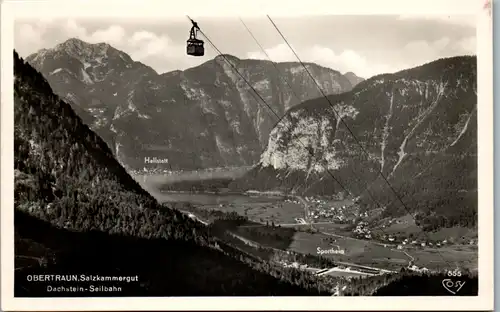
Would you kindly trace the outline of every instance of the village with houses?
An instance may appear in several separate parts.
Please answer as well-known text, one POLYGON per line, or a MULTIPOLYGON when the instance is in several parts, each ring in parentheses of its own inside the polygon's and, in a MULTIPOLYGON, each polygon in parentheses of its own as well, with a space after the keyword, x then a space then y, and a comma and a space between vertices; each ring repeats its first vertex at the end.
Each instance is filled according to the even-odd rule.
MULTIPOLYGON (((455 244, 458 242, 451 242, 446 239, 440 240, 432 240, 428 238, 412 238, 412 235, 408 235, 406 238, 404 233, 399 232, 396 234, 384 234, 383 229, 381 234, 379 230, 377 235, 370 229, 368 223, 364 221, 360 221, 352 231, 355 237, 361 239, 373 239, 387 244, 388 247, 396 246, 396 248, 400 250, 406 247, 419 248, 431 247, 432 248, 439 248, 451 244, 455 244)), ((477 245, 477 239, 471 239, 466 241, 462 241, 461 244, 466 245, 477 245)), ((402 221, 388 220, 389 224, 402 221)), ((382 228, 386 228, 386 225, 382 225, 382 228)))
MULTIPOLYGON (((460 241, 444 239, 431 239, 423 236, 415 237, 411 232, 405 233, 405 231, 392 232, 386 234, 383 230, 395 225, 406 227, 408 220, 392 219, 386 220, 377 226, 378 230, 374 230, 366 220, 369 216, 368 212, 360 212, 356 204, 332 205, 330 201, 314 198, 304 197, 308 205, 308 214, 309 220, 304 220, 304 218, 296 218, 295 221, 300 224, 330 222, 340 224, 347 224, 351 232, 351 237, 363 240, 369 240, 386 248, 403 252, 411 258, 406 269, 423 273, 430 271, 426 268, 416 266, 413 262, 413 258, 407 253, 417 249, 421 250, 431 248, 440 248, 457 244, 464 245, 477 246, 477 239, 463 239, 460 241)), ((287 201, 299 204, 300 200, 290 199, 287 201)))
MULTIPOLYGON (((367 215, 359 213, 357 207, 351 203, 349 204, 345 203, 341 205, 337 204, 332 205, 332 201, 328 200, 315 198, 311 197, 305 197, 304 200, 308 203, 308 208, 310 221, 314 223, 323 222, 334 222, 344 224, 353 223, 357 219, 361 217, 366 217, 367 215)), ((301 201, 294 199, 289 199, 289 201, 299 204, 301 201)))
MULTIPOLYGON (((392 234, 385 234, 383 229, 389 227, 394 224, 401 224, 408 221, 396 219, 385 220, 384 224, 380 225, 381 231, 374 232, 370 227, 368 222, 362 220, 370 216, 368 212, 360 212, 356 204, 333 205, 327 200, 305 197, 309 207, 309 214, 310 222, 314 223, 325 222, 332 222, 342 224, 352 224, 356 226, 352 229, 353 237, 360 239, 374 240, 386 243, 387 247, 402 249, 406 247, 419 248, 423 248, 427 247, 436 248, 442 247, 451 244, 455 244, 458 242, 451 242, 446 239, 440 240, 435 240, 420 238, 414 238, 411 234, 407 235, 400 232, 392 234)), ((472 245, 477 245, 477 239, 471 239, 466 241, 462 241, 461 244, 472 245)), ((300 203, 300 201, 295 199, 288 199, 289 202, 300 203)), ((302 217, 295 220, 299 223, 305 223, 302 217)))

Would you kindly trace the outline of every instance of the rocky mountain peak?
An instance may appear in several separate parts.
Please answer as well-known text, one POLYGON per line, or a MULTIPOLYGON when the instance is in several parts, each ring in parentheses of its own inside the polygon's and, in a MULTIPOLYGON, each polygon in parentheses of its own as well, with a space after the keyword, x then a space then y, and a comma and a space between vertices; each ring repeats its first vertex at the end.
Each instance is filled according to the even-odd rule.
POLYGON ((238 62, 239 64, 241 60, 237 57, 233 55, 229 54, 223 54, 215 57, 213 61, 216 63, 224 66, 227 65, 227 61, 229 61, 233 66, 237 66, 238 62))
POLYGON ((77 38, 71 38, 61 43, 54 47, 54 51, 66 53, 71 56, 76 58, 82 61, 87 62, 94 60, 97 58, 103 58, 108 56, 107 53, 111 46, 105 43, 100 43, 92 44, 81 40, 77 38))
POLYGON ((78 74, 74 71, 78 71, 81 66, 85 72, 90 67, 91 72, 94 67, 131 67, 137 65, 127 53, 116 49, 107 43, 102 42, 93 44, 84 41, 78 38, 71 38, 49 49, 42 49, 30 55, 25 59, 33 66, 43 72, 50 69, 43 68, 47 66, 54 70, 60 68, 69 70, 74 74, 78 74), (74 63, 71 67, 57 65, 66 65, 69 63, 74 63), (79 67, 78 63, 82 64, 79 67), (54 68, 54 66, 59 66, 54 68))
POLYGON ((353 87, 360 83, 361 82, 365 80, 365 79, 356 75, 355 73, 351 72, 346 72, 344 75, 351 83, 353 86, 353 87))

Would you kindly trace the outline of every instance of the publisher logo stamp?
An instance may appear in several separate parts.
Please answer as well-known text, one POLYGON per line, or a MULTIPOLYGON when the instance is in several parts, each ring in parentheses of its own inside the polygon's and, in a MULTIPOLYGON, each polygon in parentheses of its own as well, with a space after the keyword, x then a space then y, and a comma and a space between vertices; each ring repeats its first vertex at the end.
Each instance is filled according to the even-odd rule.
POLYGON ((460 271, 459 270, 456 270, 452 271, 448 271, 447 274, 448 278, 442 280, 442 284, 445 289, 452 294, 455 295, 460 291, 465 284, 465 281, 457 280, 458 277, 459 279, 462 275, 460 271))

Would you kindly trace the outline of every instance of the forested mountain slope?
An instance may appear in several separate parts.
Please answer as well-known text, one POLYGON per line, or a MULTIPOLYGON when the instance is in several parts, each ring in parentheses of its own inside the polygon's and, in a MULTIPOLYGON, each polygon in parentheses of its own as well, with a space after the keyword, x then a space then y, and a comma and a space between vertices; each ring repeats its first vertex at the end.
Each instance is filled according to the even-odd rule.
POLYGON ((442 59, 414 68, 395 73, 376 76, 360 83, 353 90, 341 94, 327 96, 333 106, 323 97, 305 102, 290 109, 284 119, 272 130, 269 142, 258 165, 243 179, 232 186, 238 189, 277 190, 300 194, 334 195, 360 197, 364 209, 382 208, 385 215, 416 214, 417 221, 431 228, 461 224, 473 227, 477 220, 477 113, 476 56, 462 56, 442 59), (378 172, 383 174, 403 200, 404 206, 378 172))

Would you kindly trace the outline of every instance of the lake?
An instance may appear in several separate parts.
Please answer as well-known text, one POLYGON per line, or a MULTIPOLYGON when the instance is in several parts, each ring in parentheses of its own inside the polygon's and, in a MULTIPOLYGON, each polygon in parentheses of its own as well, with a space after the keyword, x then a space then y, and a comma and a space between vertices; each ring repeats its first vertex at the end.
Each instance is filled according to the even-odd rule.
POLYGON ((282 201, 283 199, 278 197, 258 196, 250 196, 242 194, 219 194, 197 193, 184 193, 162 192, 158 191, 154 192, 149 192, 160 202, 188 202, 197 205, 204 205, 235 204, 262 203, 266 203, 282 201))
POLYGON ((212 193, 171 192, 160 191, 158 187, 171 183, 176 183, 180 181, 195 181, 198 176, 198 181, 212 178, 231 177, 235 178, 240 176, 249 168, 229 168, 215 172, 205 172, 201 171, 193 172, 184 172, 176 174, 162 175, 158 174, 152 175, 132 175, 133 178, 146 190, 160 202, 188 202, 197 205, 218 205, 222 204, 226 205, 233 204, 239 205, 251 203, 269 203, 283 201, 283 196, 272 196, 260 194, 250 195, 245 194, 223 193, 216 194, 212 193))

